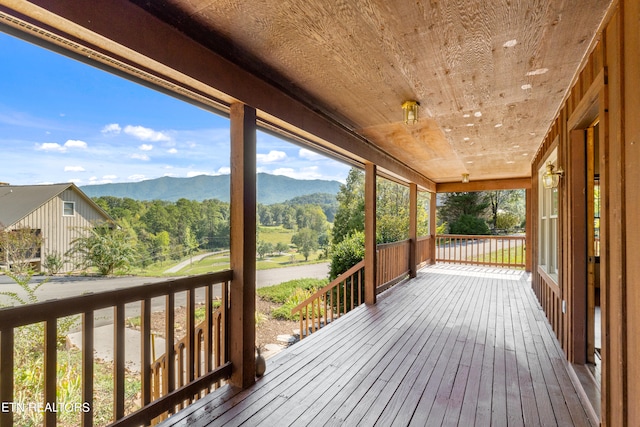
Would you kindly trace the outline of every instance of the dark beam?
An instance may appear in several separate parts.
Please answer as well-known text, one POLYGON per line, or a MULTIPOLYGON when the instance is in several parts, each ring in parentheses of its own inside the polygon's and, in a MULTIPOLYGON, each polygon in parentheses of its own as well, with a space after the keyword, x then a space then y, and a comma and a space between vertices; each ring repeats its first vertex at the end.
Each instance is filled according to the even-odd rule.
POLYGON ((460 192, 489 191, 498 190, 531 189, 531 178, 526 177, 524 178, 518 178, 494 180, 472 181, 468 183, 457 182, 447 183, 440 183, 436 184, 436 189, 437 193, 460 192))

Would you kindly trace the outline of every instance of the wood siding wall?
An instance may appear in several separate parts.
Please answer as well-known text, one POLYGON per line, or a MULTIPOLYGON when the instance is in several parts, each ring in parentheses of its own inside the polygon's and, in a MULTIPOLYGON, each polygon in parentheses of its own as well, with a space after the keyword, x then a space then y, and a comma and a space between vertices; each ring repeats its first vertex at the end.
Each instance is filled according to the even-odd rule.
MULTIPOLYGON (((43 243, 41 260, 44 260, 47 255, 56 253, 63 257, 66 251, 70 249, 72 241, 79 236, 82 228, 87 227, 98 221, 104 221, 105 217, 93 207, 77 192, 69 188, 40 207, 15 224, 12 228, 26 227, 33 229, 40 229, 43 237, 43 243), (71 216, 63 216, 63 202, 75 202, 75 214, 71 216)), ((74 260, 70 259, 64 266, 63 272, 71 271, 74 267, 74 260)))
POLYGON ((602 322, 602 426, 640 425, 640 382, 636 380, 640 375, 640 265, 635 258, 640 252, 638 225, 640 174, 640 57, 640 33, 636 30, 640 16, 640 3, 633 0, 620 0, 614 6, 594 48, 532 163, 532 244, 533 266, 532 285, 569 360, 578 363, 585 362, 586 311, 585 307, 586 273, 586 246, 585 183, 585 151, 581 131, 599 117, 599 157, 601 204, 600 234, 601 244, 600 278, 602 322), (538 171, 557 144, 558 164, 566 171, 558 190, 560 203, 558 241, 559 267, 557 283, 539 269, 538 250, 539 223, 539 198, 538 171), (562 311, 562 301, 566 301, 566 313, 562 311))

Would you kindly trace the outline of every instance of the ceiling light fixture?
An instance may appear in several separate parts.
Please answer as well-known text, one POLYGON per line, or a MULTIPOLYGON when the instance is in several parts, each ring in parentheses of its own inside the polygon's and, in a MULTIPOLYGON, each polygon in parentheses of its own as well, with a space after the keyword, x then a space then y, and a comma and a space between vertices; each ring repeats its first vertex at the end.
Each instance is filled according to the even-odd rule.
POLYGON ((419 104, 417 101, 409 100, 402 103, 403 115, 403 120, 405 124, 410 125, 417 123, 418 117, 419 104))
POLYGON ((557 188, 559 183, 559 179, 565 174, 562 168, 555 170, 554 165, 549 161, 546 166, 546 171, 542 177, 543 185, 546 189, 557 188))
POLYGON ((462 183, 469 183, 469 174, 467 173, 463 173, 462 176, 462 183))

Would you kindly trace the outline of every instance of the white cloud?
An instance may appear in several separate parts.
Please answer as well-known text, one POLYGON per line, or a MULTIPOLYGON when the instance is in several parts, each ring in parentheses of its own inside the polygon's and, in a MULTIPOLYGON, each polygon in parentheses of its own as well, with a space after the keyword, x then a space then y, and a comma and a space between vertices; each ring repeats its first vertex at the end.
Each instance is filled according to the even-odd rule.
POLYGON ((272 174, 277 175, 281 175, 286 176, 292 178, 305 180, 318 179, 322 179, 322 175, 318 174, 318 167, 313 166, 311 167, 307 167, 296 170, 292 168, 279 168, 271 172, 272 174))
POLYGON ((105 175, 104 177, 103 175, 103 180, 112 180, 117 179, 117 175, 105 175))
POLYGON ((273 150, 266 154, 257 154, 256 158, 258 163, 273 163, 285 160, 287 157, 286 153, 282 151, 273 150))
POLYGON ((113 123, 114 124, 109 124, 104 127, 101 131, 101 132, 105 134, 109 133, 113 133, 118 134, 121 132, 121 128, 119 124, 113 123))
POLYGON ((192 177, 203 175, 210 175, 212 174, 208 172, 196 171, 191 171, 187 173, 187 177, 191 178, 192 177))
POLYGON ((132 160, 133 159, 136 159, 145 161, 149 161, 150 159, 148 155, 144 154, 135 153, 131 155, 132 160))
POLYGON ((179 151, 177 149, 173 148, 170 149, 166 151, 170 154, 175 154, 179 151))
POLYGON ((41 151, 59 152, 64 153, 70 148, 78 148, 83 149, 87 148, 87 143, 83 141, 77 140, 67 140, 63 146, 57 143, 41 143, 43 144, 36 143, 36 150, 41 151))
POLYGON ((133 126, 129 125, 124 128, 124 132, 129 135, 133 136, 141 140, 146 141, 158 142, 159 141, 170 141, 170 137, 162 132, 156 131, 152 129, 141 126, 133 126))
POLYGON ((57 143, 44 143, 40 144, 36 143, 36 150, 43 151, 54 151, 63 152, 67 150, 64 147, 57 143))
POLYGON ((141 181, 145 179, 145 175, 139 174, 133 174, 135 175, 131 175, 126 178, 130 181, 141 181))
POLYGON ((151 151, 153 149, 153 145, 149 144, 143 144, 139 146, 139 149, 143 151, 151 151))
POLYGON ((65 149, 68 148, 75 148, 86 149, 87 147, 87 143, 83 141, 79 140, 67 140, 64 145, 65 149))
POLYGON ((216 175, 226 175, 230 174, 231 170, 229 167, 221 167, 213 174, 216 175))
POLYGON ((325 158, 324 156, 313 151, 309 150, 305 148, 301 148, 299 151, 299 157, 309 160, 313 161, 316 160, 320 160, 325 158))
POLYGON ((81 166, 65 166, 64 169, 65 172, 83 172, 86 170, 81 166))
POLYGON ((70 179, 69 182, 71 182, 75 184, 79 184, 83 181, 82 180, 77 178, 72 178, 74 179, 70 179))

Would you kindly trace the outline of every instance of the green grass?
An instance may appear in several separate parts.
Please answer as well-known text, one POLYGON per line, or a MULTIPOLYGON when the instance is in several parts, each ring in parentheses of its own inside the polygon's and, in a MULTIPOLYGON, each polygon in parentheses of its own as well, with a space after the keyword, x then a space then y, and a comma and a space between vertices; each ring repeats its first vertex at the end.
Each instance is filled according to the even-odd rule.
POLYGON ((471 260, 479 262, 503 263, 511 265, 518 264, 524 264, 525 262, 524 251, 522 247, 513 247, 509 250, 499 250, 492 252, 487 255, 475 257, 471 260))
POLYGON ((258 226, 258 233, 257 237, 258 241, 264 241, 275 245, 278 243, 284 243, 290 246, 292 237, 295 233, 295 230, 286 229, 282 226, 258 226))

